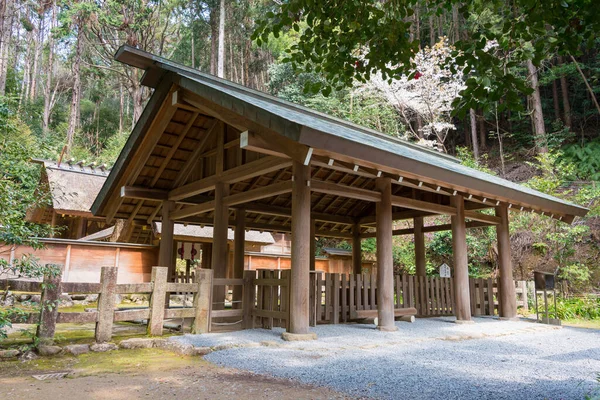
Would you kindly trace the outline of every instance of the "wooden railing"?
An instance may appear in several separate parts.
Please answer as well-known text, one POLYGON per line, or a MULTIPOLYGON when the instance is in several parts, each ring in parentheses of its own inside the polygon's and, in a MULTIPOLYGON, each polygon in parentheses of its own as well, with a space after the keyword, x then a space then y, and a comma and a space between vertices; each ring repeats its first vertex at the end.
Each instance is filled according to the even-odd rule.
MULTIPOLYGON (((377 310, 377 287, 375 274, 352 275, 325 273, 311 273, 310 292, 310 309, 309 316, 311 325, 327 323, 336 324, 349 321, 355 310, 377 310)), ((415 308, 418 316, 424 317, 435 316, 449 316, 454 315, 454 291, 452 278, 428 277, 420 277, 405 274, 394 276, 394 308, 415 308)), ((470 289, 472 314, 476 316, 485 315, 499 315, 499 309, 497 292, 498 279, 482 279, 470 278, 470 289)), ((527 308, 527 292, 525 280, 516 282, 517 306, 527 308)))

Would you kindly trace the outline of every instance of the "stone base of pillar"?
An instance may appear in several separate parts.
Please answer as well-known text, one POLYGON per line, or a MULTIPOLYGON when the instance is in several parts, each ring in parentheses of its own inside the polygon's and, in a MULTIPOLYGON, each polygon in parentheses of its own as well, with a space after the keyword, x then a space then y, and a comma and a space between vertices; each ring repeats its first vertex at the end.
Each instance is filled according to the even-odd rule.
POLYGON ((456 320, 455 323, 458 324, 473 324, 476 322, 472 320, 456 320))
MULTIPOLYGON (((375 327, 380 331, 387 332, 393 332, 398 330, 398 327, 394 325, 390 325, 392 326, 379 326, 375 327)), ((374 322, 377 326, 377 317, 374 322)))
POLYGON ((298 334, 287 332, 283 332, 281 336, 283 340, 288 341, 304 341, 317 340, 317 335, 314 333, 298 334))
POLYGON ((504 321, 520 321, 520 317, 499 317, 499 320, 504 321))

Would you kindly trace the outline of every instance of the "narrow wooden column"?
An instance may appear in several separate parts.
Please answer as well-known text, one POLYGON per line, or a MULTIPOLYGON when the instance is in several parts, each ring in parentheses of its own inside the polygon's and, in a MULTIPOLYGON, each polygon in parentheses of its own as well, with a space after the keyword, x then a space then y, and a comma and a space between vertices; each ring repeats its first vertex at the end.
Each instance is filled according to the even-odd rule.
POLYGON ((471 311, 469 285, 468 264, 468 253, 466 239, 466 229, 464 200, 462 196, 457 195, 450 198, 452 204, 457 210, 457 214, 451 217, 454 266, 454 280, 455 308, 456 322, 461 323, 472 322, 471 317, 471 311))
POLYGON ((509 230, 508 208, 505 204, 495 208, 496 216, 501 217, 501 223, 496 226, 498 250, 498 257, 500 277, 499 297, 500 305, 500 319, 512 319, 516 318, 517 307, 516 302, 515 287, 513 279, 511 252, 509 230))
POLYGON ((353 226, 352 231, 353 236, 352 239, 352 269, 353 269, 352 273, 359 275, 362 273, 362 258, 360 229, 360 225, 356 222, 353 226))
MULTIPOLYGON (((236 222, 234 234, 234 263, 233 270, 235 279, 242 279, 244 271, 245 236, 245 209, 236 209, 236 222)), ((238 309, 242 309, 241 302, 242 298, 243 286, 236 285, 233 289, 233 308, 238 309)))
MULTIPOLYGON (((222 198, 227 196, 229 191, 229 184, 217 183, 215 186, 215 204, 213 230, 213 235, 212 258, 211 263, 214 278, 226 278, 226 274, 228 262, 228 245, 227 241, 228 227, 228 208, 223 203, 222 198)), ((225 286, 216 286, 213 292, 213 301, 218 304, 213 305, 213 309, 223 309, 225 297, 225 286)))
POLYGON ((310 264, 310 252, 311 196, 309 184, 310 176, 310 167, 294 161, 293 166, 292 207, 292 235, 290 291, 289 310, 290 310, 288 331, 282 335, 283 339, 290 340, 306 340, 315 339, 317 335, 309 334, 309 286, 310 264))
POLYGON ((310 271, 315 271, 316 267, 316 254, 315 256, 316 251, 315 232, 316 228, 315 221, 314 219, 311 219, 310 232, 310 271))
POLYGON ((212 249, 212 243, 202 243, 201 269, 211 269, 212 249))
POLYGON ((415 256, 416 276, 426 277, 426 269, 425 246, 425 240, 423 230, 423 217, 416 217, 413 219, 414 229, 414 236, 415 256))
POLYGON ((161 235, 159 250, 159 256, 158 265, 167 268, 167 280, 169 280, 174 273, 174 269, 175 267, 173 255, 175 250, 174 247, 174 221, 170 217, 170 213, 174 210, 175 204, 173 201, 164 201, 162 208, 161 235))
POLYGON ((392 242, 393 235, 392 228, 391 178, 378 178, 376 181, 376 188, 381 194, 381 201, 376 203, 376 236, 377 248, 376 252, 377 262, 377 292, 378 330, 391 331, 397 330, 394 321, 394 288, 392 242))

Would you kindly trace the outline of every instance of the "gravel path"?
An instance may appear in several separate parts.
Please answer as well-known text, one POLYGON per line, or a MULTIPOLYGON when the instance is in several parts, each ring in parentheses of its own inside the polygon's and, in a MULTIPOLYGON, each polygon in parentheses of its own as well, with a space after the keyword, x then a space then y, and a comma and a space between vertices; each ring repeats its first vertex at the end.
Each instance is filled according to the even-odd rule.
POLYGON ((355 396, 396 399, 426 399, 433 398, 456 399, 581 399, 590 394, 600 395, 600 383, 595 380, 600 372, 600 331, 572 328, 558 328, 526 322, 509 322, 488 318, 476 318, 476 323, 471 325, 458 325, 451 322, 452 318, 419 319, 413 324, 398 322, 399 332, 381 332, 374 330, 372 325, 323 325, 312 329, 320 338, 315 342, 284 342, 279 338, 281 330, 253 330, 203 335, 187 335, 173 340, 200 346, 209 346, 219 350, 211 353, 204 358, 217 364, 268 375, 293 379, 306 383, 325 386, 355 396))

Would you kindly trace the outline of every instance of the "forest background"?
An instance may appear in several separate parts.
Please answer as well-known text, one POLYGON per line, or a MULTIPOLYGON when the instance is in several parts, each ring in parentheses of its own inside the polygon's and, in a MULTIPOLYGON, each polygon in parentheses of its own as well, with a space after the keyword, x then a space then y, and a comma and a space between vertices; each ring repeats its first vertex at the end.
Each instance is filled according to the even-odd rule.
MULTIPOLYGON (((599 245, 600 151, 600 39, 596 38, 600 17, 592 1, 580 0, 538 2, 529 0, 503 1, 334 1, 216 0, 3 0, 0 4, 0 226, 0 240, 11 243, 50 233, 47 227, 34 226, 24 221, 25 210, 33 203, 47 201, 35 195, 40 171, 29 158, 84 160, 112 166, 151 93, 140 85, 141 72, 113 61, 113 54, 125 43, 195 68, 394 136, 426 145, 459 157, 466 164, 591 208, 589 215, 569 225, 534 213, 511 213, 511 244, 516 279, 530 279, 533 270, 558 271, 566 296, 597 292, 600 287, 599 245)), ((497 274, 495 234, 489 227, 468 231, 470 275, 491 278, 497 274)), ((426 242, 429 274, 436 274, 439 264, 451 261, 451 238, 448 232, 429 233, 426 242)), ((395 237, 394 262, 397 271, 414 273, 414 245, 410 236, 395 237)), ((374 257, 374 241, 363 241, 366 256, 374 257)), ((319 240, 319 246, 349 246, 344 242, 319 240)))

